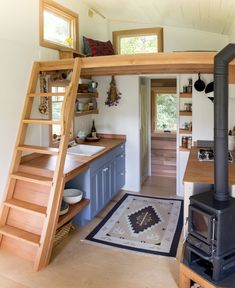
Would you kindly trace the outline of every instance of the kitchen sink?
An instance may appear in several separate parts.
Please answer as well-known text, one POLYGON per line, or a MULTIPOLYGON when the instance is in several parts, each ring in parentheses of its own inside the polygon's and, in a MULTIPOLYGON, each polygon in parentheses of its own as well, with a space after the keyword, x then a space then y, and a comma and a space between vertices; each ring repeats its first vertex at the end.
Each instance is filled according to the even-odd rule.
POLYGON ((101 146, 86 145, 80 144, 78 145, 77 145, 67 149, 67 153, 76 155, 87 156, 91 156, 105 149, 105 147, 101 146))

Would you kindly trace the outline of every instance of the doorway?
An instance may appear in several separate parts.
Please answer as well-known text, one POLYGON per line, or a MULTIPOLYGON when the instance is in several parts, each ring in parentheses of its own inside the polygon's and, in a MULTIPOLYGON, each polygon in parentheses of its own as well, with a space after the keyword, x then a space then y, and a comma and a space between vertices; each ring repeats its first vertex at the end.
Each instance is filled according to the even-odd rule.
POLYGON ((176 162, 177 130, 177 83, 176 78, 151 79, 151 177, 150 182, 153 186, 158 182, 164 183, 164 187, 168 190, 167 183, 169 183, 169 189, 171 193, 168 191, 167 195, 171 194, 176 196, 176 175, 177 167, 176 162))

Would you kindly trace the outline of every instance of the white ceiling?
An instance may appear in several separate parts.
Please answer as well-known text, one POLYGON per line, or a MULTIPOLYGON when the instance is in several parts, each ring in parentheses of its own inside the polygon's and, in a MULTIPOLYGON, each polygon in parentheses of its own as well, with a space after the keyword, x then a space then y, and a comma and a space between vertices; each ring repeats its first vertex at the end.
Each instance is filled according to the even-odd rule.
POLYGON ((156 25, 182 27, 224 34, 229 34, 232 25, 235 24, 235 0, 83 0, 88 6, 97 10, 108 19, 129 22, 133 22, 156 25))

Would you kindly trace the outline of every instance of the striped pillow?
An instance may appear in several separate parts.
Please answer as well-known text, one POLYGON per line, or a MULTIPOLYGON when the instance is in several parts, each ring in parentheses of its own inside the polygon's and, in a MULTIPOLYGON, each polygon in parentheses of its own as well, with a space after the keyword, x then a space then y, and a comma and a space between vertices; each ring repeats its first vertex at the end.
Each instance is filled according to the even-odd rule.
POLYGON ((88 56, 99 56, 110 55, 114 55, 114 52, 112 44, 110 41, 104 42, 87 38, 83 36, 84 50, 84 54, 88 56))

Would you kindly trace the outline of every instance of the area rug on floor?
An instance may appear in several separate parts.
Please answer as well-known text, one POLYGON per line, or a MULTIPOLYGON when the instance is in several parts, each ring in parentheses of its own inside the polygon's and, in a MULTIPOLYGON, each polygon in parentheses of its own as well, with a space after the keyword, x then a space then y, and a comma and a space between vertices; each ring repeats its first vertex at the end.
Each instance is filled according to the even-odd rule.
POLYGON ((101 222, 86 238, 86 240, 121 248, 146 253, 175 257, 179 241, 183 223, 183 201, 178 199, 170 199, 155 197, 149 197, 130 194, 126 194, 113 208, 101 222))

